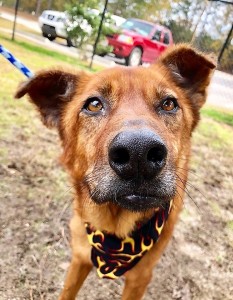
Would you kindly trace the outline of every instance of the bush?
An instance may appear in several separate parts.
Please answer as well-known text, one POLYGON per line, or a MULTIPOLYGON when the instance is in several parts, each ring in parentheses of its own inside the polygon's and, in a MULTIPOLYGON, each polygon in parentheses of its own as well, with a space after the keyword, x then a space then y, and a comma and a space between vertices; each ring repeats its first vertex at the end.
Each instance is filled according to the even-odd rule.
MULTIPOLYGON (((67 30, 68 36, 76 47, 81 48, 86 44, 93 44, 97 36, 98 31, 101 20, 101 14, 98 10, 94 9, 87 8, 87 7, 81 4, 76 4, 69 7, 67 11, 69 15, 69 21, 67 25, 67 30)), ((107 45, 106 39, 106 35, 112 34, 117 31, 115 30, 113 22, 111 18, 111 14, 107 13, 105 15, 104 22, 102 27, 102 31, 97 48, 97 54, 105 54, 111 52, 112 48, 107 45)))

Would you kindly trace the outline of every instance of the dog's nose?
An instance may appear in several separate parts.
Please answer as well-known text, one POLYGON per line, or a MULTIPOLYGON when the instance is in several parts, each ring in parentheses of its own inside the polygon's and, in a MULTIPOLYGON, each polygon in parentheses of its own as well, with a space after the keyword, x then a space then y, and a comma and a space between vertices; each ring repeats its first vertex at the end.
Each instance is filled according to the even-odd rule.
POLYGON ((109 163, 111 167, 116 173, 120 177, 127 180, 140 178, 147 179, 151 179, 160 173, 164 166, 165 166, 167 154, 167 149, 160 137, 153 132, 149 130, 142 130, 140 131, 124 131, 119 133, 112 141, 109 147, 109 163))

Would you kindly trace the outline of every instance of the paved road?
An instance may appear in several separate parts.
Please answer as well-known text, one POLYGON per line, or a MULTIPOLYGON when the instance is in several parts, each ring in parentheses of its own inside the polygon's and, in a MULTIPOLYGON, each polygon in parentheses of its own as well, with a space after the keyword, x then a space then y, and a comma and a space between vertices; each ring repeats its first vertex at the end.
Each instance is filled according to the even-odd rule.
MULTIPOLYGON (((20 24, 21 24, 31 29, 33 28, 33 30, 37 32, 41 32, 38 22, 30 20, 27 19, 20 16, 17 16, 17 23, 20 24)), ((13 22, 14 20, 14 15, 11 13, 1 10, 0 13, 0 17, 4 18, 5 19, 13 22)))
MULTIPOLYGON (((207 101, 208 104, 226 109, 233 110, 233 75, 218 71, 216 70, 209 88, 209 93, 207 101)), ((67 55, 78 58, 80 54, 78 50, 72 47, 67 47, 66 42, 58 41, 51 42, 47 39, 37 34, 30 33, 26 33, 21 31, 17 31, 17 35, 49 49, 58 51, 67 55)), ((113 57, 109 55, 105 57, 95 56, 94 59, 94 63, 101 65, 105 67, 109 67, 113 66, 117 63, 120 64, 124 64, 124 60, 118 60, 113 57)), ((37 22, 18 17, 17 22, 32 29, 33 28, 36 32, 40 32, 40 30, 37 22)), ((0 17, 1 17, 11 21, 13 20, 13 15, 9 13, 3 12, 1 10, 0 17)), ((91 57, 91 49, 90 46, 87 52, 87 56, 91 57)), ((6 31, 11 32, 7 29, 1 28, 1 31, 6 31)))
POLYGON ((206 101, 210 104, 214 106, 223 107, 221 108, 233 110, 233 75, 218 71, 215 71, 214 75, 209 88, 208 100, 206 101))

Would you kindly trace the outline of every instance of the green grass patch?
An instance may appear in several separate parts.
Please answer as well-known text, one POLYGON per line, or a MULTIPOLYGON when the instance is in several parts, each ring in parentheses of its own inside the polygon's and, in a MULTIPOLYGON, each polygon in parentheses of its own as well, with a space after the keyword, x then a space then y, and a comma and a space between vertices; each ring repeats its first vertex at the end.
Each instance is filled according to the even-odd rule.
POLYGON ((204 107, 201 111, 201 113, 202 115, 210 118, 216 121, 227 124, 231 126, 233 126, 233 112, 230 111, 218 110, 211 107, 204 107))
POLYGON ((221 212, 221 208, 217 202, 213 200, 211 201, 209 201, 209 205, 212 210, 213 214, 219 217, 221 217, 222 213, 221 212))
POLYGON ((47 49, 37 45, 32 44, 28 42, 22 41, 18 39, 14 41, 1 34, 0 33, 0 38, 6 41, 7 41, 13 45, 17 45, 21 47, 21 49, 27 50, 43 56, 48 58, 53 58, 64 63, 70 64, 70 65, 74 67, 75 66, 81 69, 88 70, 93 72, 102 70, 103 68, 104 67, 94 65, 94 67, 90 70, 87 62, 84 62, 76 58, 68 56, 65 54, 60 53, 52 50, 47 49))
MULTIPOLYGON (((30 28, 18 23, 16 25, 16 32, 32 33, 36 35, 41 36, 41 34, 37 31, 33 29, 33 27, 30 28)), ((9 20, 7 20, 1 17, 1 13, 0 16, 0 28, 7 29, 8 29, 12 30, 13 28, 13 22, 9 20)))
POLYGON ((228 222, 226 227, 232 231, 233 231, 233 220, 232 220, 228 222))
POLYGON ((233 142, 233 131, 231 126, 222 123, 214 120, 213 118, 202 117, 202 119, 197 129, 194 133, 194 140, 196 144, 205 145, 212 148, 217 149, 223 149, 232 155, 233 147, 232 140, 233 142))

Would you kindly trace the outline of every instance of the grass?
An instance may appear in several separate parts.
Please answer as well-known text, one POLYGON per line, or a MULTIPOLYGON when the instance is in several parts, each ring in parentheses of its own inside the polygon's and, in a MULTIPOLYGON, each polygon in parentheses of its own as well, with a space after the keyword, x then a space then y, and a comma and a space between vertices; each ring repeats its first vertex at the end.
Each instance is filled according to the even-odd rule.
MULTIPOLYGON (((22 50, 33 52, 42 56, 45 60, 47 66, 48 59, 53 58, 58 62, 56 64, 63 62, 61 64, 66 63, 70 65, 69 67, 78 67, 78 68, 94 72, 97 71, 102 70, 103 68, 99 66, 94 65, 93 69, 91 70, 90 70, 87 62, 84 62, 76 58, 68 56, 64 54, 38 46, 28 42, 23 41, 19 38, 16 39, 18 40, 13 41, 12 42, 10 38, 6 37, 6 35, 0 34, 0 41, 5 41, 1 43, 4 45, 5 43, 13 45, 17 45, 21 47, 22 50)), ((15 51, 15 47, 12 51, 17 58, 20 58, 16 55, 15 51)), ((24 63, 26 64, 25 60, 24 63)))
MULTIPOLYGON (((38 31, 34 30, 33 31, 33 27, 31 28, 29 28, 21 24, 17 23, 16 26, 16 32, 19 31, 19 32, 32 33, 37 35, 41 35, 40 34, 38 31)), ((1 13, 0 16, 0 28, 5 29, 7 29, 12 30, 13 26, 13 22, 9 20, 7 20, 1 17, 1 13)))
POLYGON ((217 109, 207 106, 203 108, 201 112, 202 115, 210 118, 216 121, 227 124, 231 126, 233 126, 233 112, 226 111, 217 109))
POLYGON ((227 224, 227 228, 231 230, 232 232, 233 230, 233 220, 229 221, 227 224))
POLYGON ((201 111, 201 120, 196 131, 194 133, 194 139, 195 143, 202 145, 206 145, 208 147, 211 145, 212 148, 218 150, 223 149, 230 154, 229 155, 233 157, 233 143, 232 145, 233 137, 233 132, 232 128, 233 124, 233 112, 220 109, 209 106, 205 106, 201 111))
POLYGON ((215 118, 207 117, 203 116, 201 121, 197 129, 194 134, 194 140, 199 143, 203 145, 211 146, 212 148, 219 149, 223 148, 232 155, 231 151, 233 151, 232 140, 233 142, 233 132, 232 127, 223 122, 223 120, 220 122, 214 119, 215 118))

